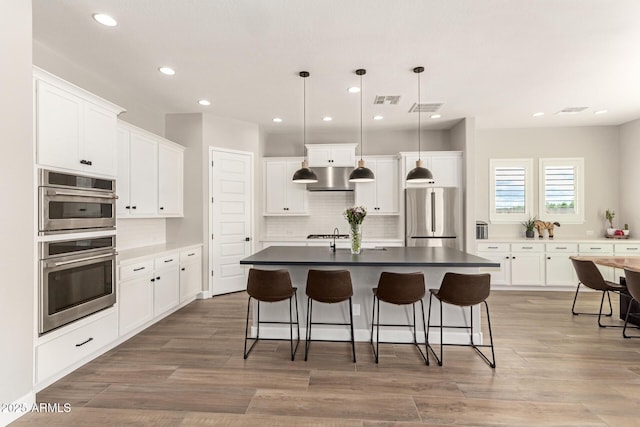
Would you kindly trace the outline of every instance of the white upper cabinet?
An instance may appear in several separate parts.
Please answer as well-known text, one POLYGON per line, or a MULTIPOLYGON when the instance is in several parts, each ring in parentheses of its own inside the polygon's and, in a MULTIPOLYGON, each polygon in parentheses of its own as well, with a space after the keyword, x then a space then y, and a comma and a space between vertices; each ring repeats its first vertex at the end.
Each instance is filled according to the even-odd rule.
POLYGON ((419 155, 423 162, 423 166, 431 171, 435 182, 432 184, 414 184, 406 182, 405 178, 408 172, 414 168, 419 157, 417 152, 401 153, 403 169, 402 174, 404 185, 406 187, 428 186, 433 187, 462 187, 462 152, 456 151, 439 151, 437 152, 423 152, 419 155))
POLYGON ((35 126, 37 146, 37 161, 39 165, 58 168, 95 175, 116 176, 117 172, 116 147, 117 133, 117 116, 123 109, 50 74, 36 68, 34 72, 35 86, 35 126))
POLYGON ((366 167, 372 170, 375 176, 375 181, 364 183, 356 183, 355 196, 355 204, 365 206, 368 214, 375 215, 399 215, 398 159, 394 156, 369 156, 363 158, 366 167))
POLYGON ((327 167, 331 166, 338 167, 353 167, 355 164, 355 149, 358 144, 306 144, 309 166, 312 167, 327 167))
POLYGON ((183 150, 164 144, 160 144, 158 148, 158 207, 160 215, 167 216, 183 216, 183 150))
POLYGON ((292 179, 293 175, 301 166, 300 159, 285 158, 273 158, 264 160, 264 215, 308 215, 308 208, 306 184, 293 183, 292 179))
POLYGON ((183 166, 184 148, 160 137, 120 121, 118 131, 118 162, 117 191, 119 197, 117 203, 117 213, 119 217, 174 217, 183 215, 183 166))

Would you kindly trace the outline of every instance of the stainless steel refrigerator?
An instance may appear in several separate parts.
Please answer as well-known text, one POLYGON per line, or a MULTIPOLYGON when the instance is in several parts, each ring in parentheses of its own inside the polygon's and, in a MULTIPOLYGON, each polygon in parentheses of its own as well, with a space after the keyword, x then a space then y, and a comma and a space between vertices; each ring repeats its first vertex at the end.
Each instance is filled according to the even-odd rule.
POLYGON ((460 196, 457 188, 407 188, 405 192, 405 246, 427 246, 436 247, 440 246, 458 249, 462 250, 462 212, 460 196))

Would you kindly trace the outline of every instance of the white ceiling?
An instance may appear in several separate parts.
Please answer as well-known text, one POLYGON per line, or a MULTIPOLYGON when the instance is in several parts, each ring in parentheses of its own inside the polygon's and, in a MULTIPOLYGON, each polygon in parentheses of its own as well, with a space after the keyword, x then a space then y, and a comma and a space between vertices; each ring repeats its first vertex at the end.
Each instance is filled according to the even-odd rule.
POLYGON ((417 98, 417 79, 411 68, 421 65, 427 69, 422 75, 422 102, 442 102, 441 119, 434 120, 423 114, 424 128, 445 129, 462 117, 475 117, 478 128, 556 126, 617 125, 640 117, 640 1, 636 0, 150 0, 33 0, 33 39, 83 67, 109 79, 167 113, 204 112, 258 123, 267 133, 301 128, 302 118, 302 69, 312 73, 307 81, 307 125, 309 129, 353 128, 359 125, 359 95, 348 94, 347 88, 359 84, 354 69, 367 68, 364 80, 364 125, 367 130, 415 128, 418 115, 407 112, 417 98), (99 25, 90 17, 97 11, 115 16, 119 24, 112 29, 99 25), (375 95, 402 95, 399 105, 373 106, 375 95), (563 107, 589 107, 578 115, 555 115, 563 107), (161 65, 173 66, 178 74, 169 78, 156 71, 161 65), (211 99, 211 107, 198 106, 197 99, 211 99), (381 121, 370 120, 375 113, 386 117, 381 121), (333 123, 322 122, 324 115, 333 116, 333 123), (271 121, 276 115, 285 121, 277 125, 271 121), (608 114, 594 115, 598 109, 608 109, 608 114), (541 117, 531 117, 538 110, 547 113, 541 117))

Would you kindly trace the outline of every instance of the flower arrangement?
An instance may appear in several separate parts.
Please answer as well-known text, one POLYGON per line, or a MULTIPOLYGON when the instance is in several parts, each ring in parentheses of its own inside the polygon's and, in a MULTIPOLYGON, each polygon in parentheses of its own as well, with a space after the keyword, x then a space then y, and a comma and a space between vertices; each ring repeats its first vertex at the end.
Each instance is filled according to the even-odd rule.
POLYGON ((351 246, 351 254, 359 254, 361 249, 361 225, 363 221, 367 214, 365 207, 361 206, 356 206, 345 209, 344 216, 350 224, 351 246))
POLYGON ((605 217, 608 222, 609 222, 610 226, 610 228, 613 228, 613 220, 615 217, 615 212, 616 211, 607 209, 605 213, 605 217))
POLYGON ((361 206, 356 206, 345 209, 344 216, 352 227, 355 225, 358 225, 362 223, 367 214, 365 207, 361 206))

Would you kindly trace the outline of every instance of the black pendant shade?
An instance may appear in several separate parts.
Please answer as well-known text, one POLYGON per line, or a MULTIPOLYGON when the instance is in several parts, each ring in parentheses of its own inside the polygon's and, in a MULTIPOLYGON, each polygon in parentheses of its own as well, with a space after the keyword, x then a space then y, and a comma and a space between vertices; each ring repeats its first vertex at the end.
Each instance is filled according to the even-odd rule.
POLYGON ((360 159, 358 162, 358 167, 354 169, 351 173, 349 177, 349 182, 371 182, 375 180, 375 177, 373 171, 365 167, 365 163, 362 157, 363 146, 362 125, 362 92, 363 94, 362 76, 367 73, 365 69, 359 69, 355 72, 360 78, 360 159))
POLYGON ((299 76, 303 78, 303 160, 301 164, 301 168, 296 171, 292 178, 292 182, 301 184, 314 183, 318 182, 317 176, 313 170, 309 168, 308 163, 305 158, 306 142, 306 83, 305 79, 311 74, 306 71, 300 71, 299 76))
POLYGON ((412 71, 418 75, 418 99, 417 103, 418 115, 418 146, 419 144, 418 159, 416 162, 416 167, 407 174, 406 180, 412 183, 434 183, 435 181, 431 172, 431 171, 423 167, 423 163, 420 157, 421 145, 421 124, 420 95, 420 73, 424 72, 424 67, 415 67, 412 71))

